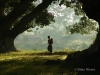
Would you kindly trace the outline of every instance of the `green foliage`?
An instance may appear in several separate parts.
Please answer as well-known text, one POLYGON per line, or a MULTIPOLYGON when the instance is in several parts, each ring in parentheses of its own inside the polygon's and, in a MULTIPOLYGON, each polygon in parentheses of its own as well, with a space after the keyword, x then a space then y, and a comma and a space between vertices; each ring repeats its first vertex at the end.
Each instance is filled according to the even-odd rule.
POLYGON ((0 0, 1 7, 2 6, 8 7, 11 6, 9 7, 17 5, 20 0, 0 0))
MULTIPOLYGON (((21 20, 32 12, 36 6, 35 7, 35 2, 38 0, 25 0, 27 1, 21 0, 0 0, 0 8, 4 7, 2 8, 4 8, 4 13, 6 13, 5 17, 9 16, 9 14, 12 15, 9 13, 13 12, 13 9, 15 9, 20 6, 23 7, 23 9, 25 9, 27 10, 19 15, 18 16, 16 19, 17 20, 13 22, 10 28, 10 30, 14 28, 16 25, 17 27, 17 25, 21 20), (28 7, 26 8, 24 8, 24 4, 26 6, 28 7), (23 6, 20 5, 21 3, 22 5, 23 6)), ((40 25, 42 28, 44 25, 48 25, 52 22, 50 21, 55 22, 54 17, 52 14, 53 13, 50 13, 45 9, 43 12, 34 19, 35 20, 34 24, 31 23, 29 23, 25 25, 27 29, 28 28, 34 28, 36 25, 35 24, 40 25)), ((19 10, 16 11, 16 9, 14 12, 18 13, 17 12, 19 13, 21 11, 22 12, 20 9, 20 7, 19 10)))
MULTIPOLYGON (((45 26, 48 25, 52 22, 55 22, 54 17, 55 16, 51 13, 46 10, 48 9, 45 9, 41 14, 36 17, 34 21, 35 21, 33 25, 33 23, 28 23, 26 26, 26 27, 31 28, 33 28, 37 25, 41 27, 42 29, 44 25, 45 26)), ((81 9, 81 5, 82 7, 81 3, 77 2, 79 1, 73 0, 69 1, 67 0, 53 0, 54 3, 57 1, 59 2, 59 5, 65 4, 67 8, 68 7, 74 8, 75 12, 76 15, 80 15, 84 13, 83 12, 81 9)), ((1 1, 3 4, 1 5, 8 6, 4 8, 6 8, 5 12, 6 12, 8 16, 9 14, 15 7, 16 6, 20 3, 23 3, 24 1, 24 3, 29 1, 30 2, 32 2, 32 0, 25 1, 21 0, 7 0, 9 1, 5 0, 6 1, 1 0, 1 1)), ((26 11, 21 15, 19 17, 13 24, 10 29, 14 28, 14 26, 16 26, 20 21, 22 19, 27 15, 32 12, 32 11, 35 7, 34 3, 32 4, 30 3, 30 4, 26 11)), ((38 0, 33 0, 34 2, 36 1, 38 0)), ((72 28, 71 31, 73 31, 72 28)), ((77 33, 79 31, 78 29, 77 33)), ((32 30, 27 30, 30 31, 32 30)), ((44 1, 46 0, 42 0, 44 1)))
POLYGON ((36 21, 35 19, 36 24, 45 26, 50 24, 52 22, 50 21, 55 22, 54 17, 55 16, 51 14, 53 13, 51 13, 46 10, 44 10, 40 15, 36 17, 36 21))
POLYGON ((91 38, 93 42, 95 42, 96 36, 94 36, 91 38))
MULTIPOLYGON (((26 27, 33 28, 36 26, 41 26, 39 27, 44 28, 42 27, 48 25, 52 22, 55 22, 54 15, 46 10, 45 10, 33 20, 29 23, 28 22, 28 26, 27 24, 26 27)), ((15 24, 17 24, 22 18, 28 14, 34 9, 34 5, 33 5, 31 6, 30 6, 24 14, 22 14, 16 22, 15 24)), ((27 31, 29 32, 33 30, 29 29, 27 31)))
POLYGON ((67 33, 71 32, 71 34, 75 33, 88 34, 91 32, 89 31, 96 31, 98 29, 96 28, 97 22, 88 18, 83 16, 83 18, 82 16, 80 20, 77 24, 77 22, 72 25, 68 25, 70 26, 66 27, 67 33))
POLYGON ((75 0, 70 0, 72 1, 66 0, 62 0, 60 3, 61 6, 62 4, 66 5, 66 7, 74 8, 75 14, 78 15, 82 15, 84 13, 82 9, 82 5, 79 1, 75 0))

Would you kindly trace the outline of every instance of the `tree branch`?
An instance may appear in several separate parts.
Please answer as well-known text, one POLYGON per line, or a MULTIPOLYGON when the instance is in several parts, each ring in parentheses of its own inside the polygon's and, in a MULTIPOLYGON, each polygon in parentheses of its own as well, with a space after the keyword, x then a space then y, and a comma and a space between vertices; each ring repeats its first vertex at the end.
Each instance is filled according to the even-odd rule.
MULTIPOLYGON (((8 29, 10 29, 10 28, 12 25, 19 17, 20 16, 24 13, 25 13, 25 12, 29 6, 30 4, 29 0, 25 0, 25 1, 22 2, 22 1, 13 9, 11 13, 9 13, 3 21, 2 27, 0 27, 0 31, 2 32, 8 29), (5 23, 5 21, 6 21, 6 22, 5 23)), ((32 3, 32 0, 31 1, 32 3)))
POLYGON ((28 25, 29 22, 30 22, 51 4, 53 0, 44 1, 36 7, 33 9, 33 11, 29 14, 24 17, 20 21, 17 25, 15 25, 15 27, 10 31, 10 34, 16 34, 16 35, 13 36, 15 37, 26 30, 25 30, 29 28, 23 29, 22 28, 25 28, 27 24, 28 25), (17 34, 16 33, 17 33, 17 34))

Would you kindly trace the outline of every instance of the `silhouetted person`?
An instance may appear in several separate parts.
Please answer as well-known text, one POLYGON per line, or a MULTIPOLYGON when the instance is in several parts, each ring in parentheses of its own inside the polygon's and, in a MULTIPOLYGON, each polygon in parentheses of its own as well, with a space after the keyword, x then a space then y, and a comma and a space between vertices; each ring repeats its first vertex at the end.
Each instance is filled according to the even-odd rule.
POLYGON ((48 37, 48 47, 47 48, 50 53, 52 53, 52 49, 53 39, 51 37, 51 40, 49 35, 48 37))

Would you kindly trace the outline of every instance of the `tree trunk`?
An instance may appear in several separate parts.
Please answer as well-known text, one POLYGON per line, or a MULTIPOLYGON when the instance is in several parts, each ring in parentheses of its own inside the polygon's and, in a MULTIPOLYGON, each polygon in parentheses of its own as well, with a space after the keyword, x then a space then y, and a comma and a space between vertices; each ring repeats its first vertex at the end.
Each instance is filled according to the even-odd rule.
POLYGON ((97 71, 99 68, 100 70, 99 66, 100 66, 99 62, 100 63, 99 59, 100 61, 100 43, 99 45, 100 41, 100 29, 99 31, 96 38, 94 42, 89 48, 82 51, 78 51, 70 54, 68 56, 65 60, 65 62, 64 67, 66 64, 66 66, 70 68, 77 67, 95 67, 97 71))
POLYGON ((17 51, 14 45, 14 39, 16 38, 4 38, 0 40, 0 53, 4 53, 12 51, 17 51))
MULTIPOLYGON (((99 31, 98 32, 95 40, 93 44, 86 50, 85 50, 87 53, 89 57, 94 56, 100 57, 100 49, 99 51, 100 47, 100 43, 99 45, 100 41, 100 28, 99 26, 99 31)), ((99 24, 100 24, 100 23, 99 22, 99 24)))

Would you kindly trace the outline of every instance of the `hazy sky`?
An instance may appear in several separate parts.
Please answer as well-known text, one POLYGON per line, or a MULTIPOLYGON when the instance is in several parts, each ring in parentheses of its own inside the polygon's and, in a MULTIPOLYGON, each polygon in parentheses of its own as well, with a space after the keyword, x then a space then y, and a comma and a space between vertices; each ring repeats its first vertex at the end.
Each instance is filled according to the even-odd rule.
MULTIPOLYGON (((78 22, 80 18, 83 15, 77 16, 74 14, 74 10, 69 8, 67 8, 63 5, 60 7, 59 5, 51 4, 53 5, 49 6, 48 11, 54 14, 55 18, 55 23, 52 23, 48 26, 44 26, 43 28, 41 28, 37 26, 31 30, 33 30, 33 32, 29 32, 21 34, 17 37, 15 41, 15 45, 17 48, 20 47, 23 49, 26 49, 23 47, 27 46, 27 49, 38 49, 38 46, 42 44, 44 44, 42 45, 44 46, 39 48, 42 49, 44 48, 45 50, 48 44, 47 43, 47 36, 50 35, 54 40, 53 49, 62 49, 62 50, 66 48, 75 49, 77 50, 84 49, 88 48, 93 42, 92 38, 96 36, 96 32, 93 33, 92 31, 92 34, 85 35, 77 34, 66 34, 66 30, 65 26, 70 25, 71 25, 76 22, 78 22), (36 34, 46 39, 40 42, 39 40, 38 43, 39 43, 37 47, 35 44, 33 45, 26 40, 25 42, 24 40, 23 46, 19 46, 23 43, 18 44, 20 45, 17 44, 18 38, 22 38, 20 36, 27 34, 30 35, 34 35, 36 31, 39 34, 36 34), (55 28, 59 27, 58 30, 53 28, 52 25, 56 27, 55 28), (39 28, 39 30, 37 30, 35 29, 39 28)), ((41 0, 40 1, 41 3, 41 0)), ((34 41, 34 38, 33 39, 34 41)))

